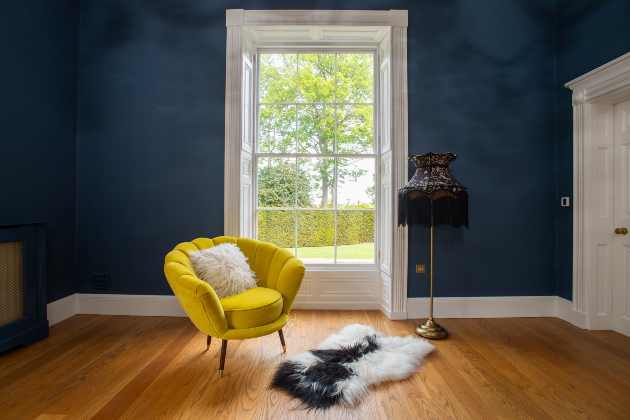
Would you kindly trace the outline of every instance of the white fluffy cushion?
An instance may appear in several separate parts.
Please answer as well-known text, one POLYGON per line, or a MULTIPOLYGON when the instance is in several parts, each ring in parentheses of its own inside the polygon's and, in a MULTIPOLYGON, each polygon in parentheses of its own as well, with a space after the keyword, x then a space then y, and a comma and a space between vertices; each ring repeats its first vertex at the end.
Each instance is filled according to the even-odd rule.
POLYGON ((236 245, 229 243, 225 243, 189 254, 190 259, 197 276, 211 285, 220 298, 237 294, 242 292, 248 289, 256 287, 255 277, 248 264, 247 259, 236 245))

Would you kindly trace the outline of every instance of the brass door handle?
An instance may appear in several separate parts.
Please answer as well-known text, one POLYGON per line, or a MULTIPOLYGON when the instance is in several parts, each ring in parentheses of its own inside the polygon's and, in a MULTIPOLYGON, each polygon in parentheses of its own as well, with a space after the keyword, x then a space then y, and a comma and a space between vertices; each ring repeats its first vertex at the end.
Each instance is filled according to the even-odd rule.
POLYGON ((620 235, 627 235, 628 233, 628 229, 625 227, 617 227, 619 228, 615 228, 614 233, 620 235))

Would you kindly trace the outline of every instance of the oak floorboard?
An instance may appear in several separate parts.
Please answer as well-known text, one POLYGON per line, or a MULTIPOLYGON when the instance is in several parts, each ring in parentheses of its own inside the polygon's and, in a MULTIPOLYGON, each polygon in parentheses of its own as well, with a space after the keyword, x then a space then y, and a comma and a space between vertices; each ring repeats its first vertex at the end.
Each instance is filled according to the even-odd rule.
MULTIPOLYGON (((524 323, 517 319, 515 323, 522 325, 526 335, 539 339, 541 346, 532 352, 538 356, 538 362, 544 366, 546 371, 553 376, 554 381, 565 384, 567 388, 571 390, 571 400, 582 407, 582 411, 589 417, 589 413, 594 411, 601 413, 602 418, 614 418, 627 419, 629 411, 627 397, 630 387, 626 380, 630 377, 630 366, 627 365, 627 361, 619 360, 610 364, 610 360, 615 358, 614 354, 606 351, 601 352, 602 348, 593 345, 592 338, 587 332, 583 332, 563 321, 554 319, 548 320, 540 319, 531 319, 529 323, 524 323), (564 335, 564 332, 573 332, 578 334, 564 335)), ((568 418, 565 413, 562 418, 568 418)))
MULTIPOLYGON (((126 381, 124 387, 118 388, 118 392, 111 396, 108 400, 91 418, 105 420, 115 418, 119 418, 126 409, 136 398, 161 372, 164 367, 170 363, 172 359, 196 334, 194 328, 180 328, 172 331, 174 338, 167 335, 164 336, 169 338, 166 342, 163 340, 152 340, 156 345, 146 348, 151 349, 153 348, 161 350, 155 355, 138 355, 142 360, 150 362, 139 365, 141 370, 135 369, 131 366, 123 366, 128 370, 132 370, 135 375, 132 380, 126 381)), ((160 326, 159 332, 163 331, 164 326, 160 326)), ((127 372, 123 371, 120 374, 125 376, 127 372)), ((145 349, 140 348, 136 351, 141 351, 145 349)))
POLYGON ((0 391, 5 386, 24 376, 24 372, 32 372, 42 365, 50 363, 54 359, 62 356, 64 351, 72 348, 90 338, 96 339, 98 335, 93 332, 107 321, 107 317, 94 317, 78 315, 63 322, 63 326, 55 325, 50 330, 50 336, 29 346, 19 348, 0 356, 0 391))
MULTIPOLYGON (((109 317, 103 317, 105 322, 99 324, 99 328, 91 330, 91 334, 81 335, 79 340, 71 340, 49 355, 51 362, 46 362, 47 354, 37 357, 37 364, 28 370, 23 370, 19 376, 20 371, 13 372, 9 381, 5 377, 0 385, 0 413, 7 412, 14 414, 16 418, 32 418, 63 397, 73 388, 82 386, 84 375, 88 372, 102 367, 107 362, 99 363, 114 348, 120 344, 119 338, 132 327, 141 328, 130 318, 113 323, 109 317)), ((49 413, 53 414, 65 414, 63 413, 49 413)))
POLYGON ((561 320, 548 318, 474 319, 447 319, 439 321, 451 332, 447 340, 433 342, 437 350, 427 357, 421 369, 407 380, 376 385, 357 407, 335 407, 326 411, 305 411, 285 393, 268 389, 276 365, 286 358, 314 347, 329 335, 352 323, 366 323, 388 335, 413 335, 415 320, 392 321, 375 311, 294 311, 284 330, 288 352, 284 356, 277 333, 249 341, 229 341, 224 378, 217 374, 220 340, 215 340, 206 352, 205 339, 186 318, 79 315, 52 327, 50 337, 31 346, 0 355, 0 418, 53 420, 88 419, 275 419, 490 419, 629 419, 630 409, 630 338, 611 332, 583 331, 561 320))
POLYGON ((518 372, 527 378, 528 386, 524 390, 542 409, 554 418, 566 417, 576 419, 585 418, 584 413, 579 403, 577 404, 573 401, 571 388, 567 382, 561 382, 557 376, 550 374, 551 370, 544 365, 544 361, 540 360, 539 354, 533 351, 531 336, 522 333, 521 329, 515 328, 514 323, 507 324, 502 322, 493 323, 494 330, 499 340, 496 345, 498 351, 508 355, 518 372))

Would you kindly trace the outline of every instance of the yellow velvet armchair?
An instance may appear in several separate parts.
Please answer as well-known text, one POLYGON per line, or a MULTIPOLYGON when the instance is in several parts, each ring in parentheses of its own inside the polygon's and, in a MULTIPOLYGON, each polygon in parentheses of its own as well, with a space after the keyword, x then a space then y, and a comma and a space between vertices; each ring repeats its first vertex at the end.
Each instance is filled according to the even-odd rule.
POLYGON ((288 319, 288 315, 303 279, 304 269, 303 263, 289 252, 270 243, 244 238, 222 236, 213 238, 199 238, 192 241, 180 243, 165 256, 164 272, 168 282, 183 309, 196 327, 207 336, 207 347, 209 347, 213 336, 222 340, 219 368, 219 375, 223 374, 228 340, 254 338, 278 332, 284 353, 286 346, 282 330, 288 319), (221 299, 207 282, 200 280, 195 274, 188 256, 189 253, 218 245, 223 243, 234 243, 243 252, 256 276, 258 287, 221 299))

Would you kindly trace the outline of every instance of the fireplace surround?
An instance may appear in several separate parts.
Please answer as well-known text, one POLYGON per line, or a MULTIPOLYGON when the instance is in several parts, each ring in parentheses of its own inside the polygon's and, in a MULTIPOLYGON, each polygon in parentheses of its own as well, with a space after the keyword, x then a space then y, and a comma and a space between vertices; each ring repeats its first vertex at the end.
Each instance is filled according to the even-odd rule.
POLYGON ((48 333, 48 324, 46 310, 45 276, 46 272, 46 247, 44 226, 40 224, 0 226, 0 354, 14 347, 28 344, 46 337, 48 333))

